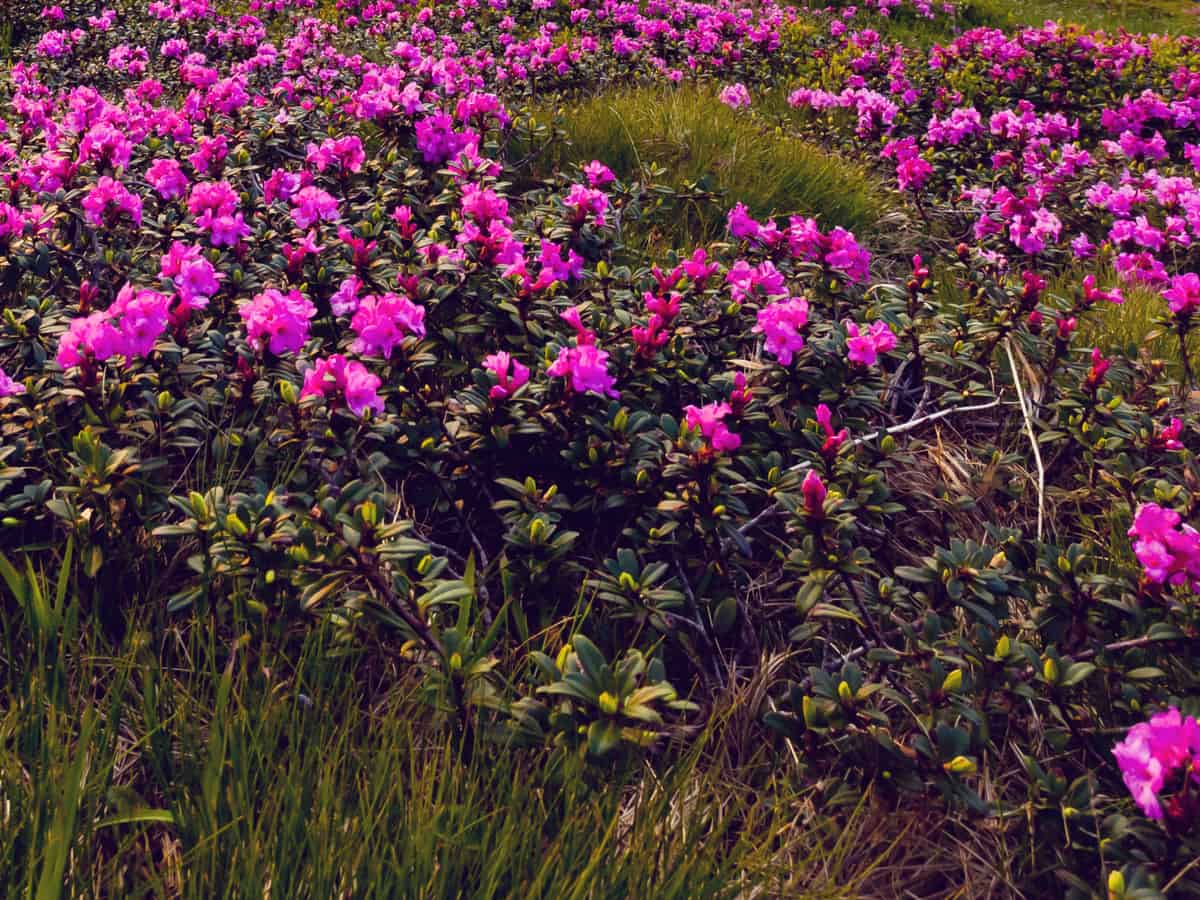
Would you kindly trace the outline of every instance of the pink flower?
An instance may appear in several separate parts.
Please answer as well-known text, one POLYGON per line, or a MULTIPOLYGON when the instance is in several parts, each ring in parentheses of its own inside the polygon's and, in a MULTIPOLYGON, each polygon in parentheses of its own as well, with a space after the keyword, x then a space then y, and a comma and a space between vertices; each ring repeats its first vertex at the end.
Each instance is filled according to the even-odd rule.
POLYGON ((483 367, 494 375, 498 383, 490 388, 489 395, 490 399, 503 399, 511 396, 524 385, 528 382, 530 373, 529 368, 511 357, 509 353, 501 351, 484 358, 483 367))
POLYGON ((348 276, 330 298, 331 311, 337 316, 353 314, 357 310, 359 303, 359 292, 363 286, 361 280, 355 276, 348 276))
POLYGON ((82 202, 86 220, 95 227, 103 227, 106 217, 125 214, 139 227, 142 223, 142 200, 130 192, 123 184, 108 176, 103 176, 94 185, 82 202))
POLYGON ((26 389, 22 383, 16 381, 0 368, 0 398, 10 397, 19 394, 24 393, 26 389))
POLYGON ((267 289, 239 306, 239 314, 246 324, 248 340, 260 350, 266 345, 274 355, 298 351, 308 339, 309 323, 316 313, 316 307, 296 289, 284 294, 276 289, 267 289))
POLYGON ((836 456, 841 446, 849 439, 848 429, 843 428, 835 433, 832 424, 832 412, 826 404, 822 403, 816 409, 816 418, 819 425, 824 431, 826 436, 821 450, 822 454, 829 458, 836 456))
POLYGON ((729 430, 722 420, 732 412, 729 403, 711 403, 700 407, 692 405, 685 407, 686 420, 689 428, 699 431, 702 436, 707 439, 714 450, 731 452, 737 449, 741 443, 740 437, 729 430))
POLYGON ((189 182, 178 161, 171 159, 156 159, 147 170, 146 176, 147 180, 164 200, 173 200, 182 197, 187 191, 189 182))
POLYGON ((571 388, 578 393, 590 392, 613 398, 619 397, 619 392, 614 389, 615 379, 607 371, 608 353, 600 350, 595 344, 583 344, 573 348, 562 347, 556 360, 547 368, 547 374, 553 377, 569 377, 571 388))
POLYGON ((353 134, 337 139, 326 139, 320 145, 308 144, 306 162, 314 167, 317 172, 323 172, 330 167, 338 168, 345 172, 356 173, 360 171, 366 158, 361 139, 353 134))
POLYGON ((583 172, 587 179, 590 186, 596 188, 603 187, 615 180, 615 176, 611 169, 597 160, 593 160, 583 168, 583 172))
POLYGON ((305 229, 320 221, 337 221, 339 214, 337 200, 327 192, 314 186, 308 186, 297 192, 291 199, 293 207, 292 218, 298 228, 305 229))
POLYGON ((1189 585, 1193 592, 1200 593, 1200 535, 1192 527, 1181 523, 1181 517, 1177 512, 1154 503, 1140 505, 1127 535, 1134 539, 1134 554, 1143 566, 1146 579, 1153 584, 1189 585))
POLYGON ((1173 451, 1183 449, 1184 445, 1179 439, 1183 431, 1183 423, 1179 418, 1173 417, 1168 425, 1162 428, 1151 440, 1151 446, 1158 449, 1173 451))
POLYGON ((756 266, 752 266, 744 260, 738 260, 730 269, 726 276, 726 282, 730 287, 731 296, 734 302, 742 303, 753 297, 777 297, 787 294, 787 287, 784 277, 769 260, 761 262, 756 266))
POLYGON ((876 365, 878 353, 887 353, 896 347, 896 338, 886 323, 878 320, 861 333, 857 324, 849 320, 844 323, 849 336, 847 342, 849 360, 853 363, 868 367, 876 365))
POLYGON ((178 241, 174 241, 168 253, 161 256, 159 277, 172 280, 180 294, 181 305, 190 310, 206 308, 211 297, 219 290, 219 284, 225 276, 217 272, 211 262, 203 256, 199 247, 186 245, 178 241))
POLYGON ((1107 372, 1111 366, 1111 362, 1103 357, 1099 348, 1093 348, 1091 355, 1092 365, 1086 378, 1086 383, 1089 388, 1094 391, 1104 380, 1107 372))
POLYGON ((1189 766, 1191 778, 1200 786, 1200 726, 1194 717, 1183 718, 1179 710, 1173 707, 1156 715, 1147 722, 1138 723, 1131 728, 1123 741, 1116 745, 1113 750, 1124 781, 1136 803, 1147 817, 1158 820, 1165 816, 1159 793, 1178 769, 1189 766))
POLYGON ((1195 273, 1186 273, 1171 277, 1170 286, 1162 291, 1162 295, 1168 302, 1171 311, 1182 317, 1191 315, 1200 305, 1200 276, 1195 273))
POLYGON ((765 334, 764 349, 776 357, 783 366, 791 365, 795 353, 804 346, 804 338, 800 331, 807 325, 809 310, 808 301, 802 297, 795 297, 770 304, 759 311, 753 332, 765 334))
POLYGON ((807 473, 802 483, 801 488, 805 510, 812 518, 817 519, 824 518, 824 503, 827 496, 827 489, 816 470, 810 469, 807 473))
POLYGON ((1125 299, 1119 287, 1108 291, 1099 290, 1096 286, 1096 277, 1090 273, 1083 280, 1082 284, 1085 301, 1090 304, 1103 300, 1118 305, 1123 304, 1125 299))
POLYGON ((305 372, 303 386, 300 397, 317 396, 325 397, 335 390, 341 391, 348 407, 355 415, 363 416, 368 408, 379 414, 384 413, 384 400, 376 394, 382 383, 380 378, 371 373, 361 362, 348 360, 342 355, 334 355, 324 360, 317 360, 314 365, 305 372))
POLYGON ((119 354, 127 360, 150 353, 169 322, 169 297, 153 290, 136 290, 127 283, 107 310, 72 320, 60 341, 56 359, 63 369, 93 361, 102 362, 119 354))
POLYGON ((390 357, 395 346, 399 344, 410 334, 422 339, 426 333, 424 322, 425 308, 412 302, 408 297, 390 292, 380 296, 370 295, 362 297, 351 321, 351 326, 358 336, 352 346, 355 353, 379 355, 385 358, 390 357))
POLYGON ((748 108, 751 104, 751 99, 747 88, 742 83, 736 83, 724 87, 719 93, 719 98, 720 102, 734 109, 741 108, 748 108))

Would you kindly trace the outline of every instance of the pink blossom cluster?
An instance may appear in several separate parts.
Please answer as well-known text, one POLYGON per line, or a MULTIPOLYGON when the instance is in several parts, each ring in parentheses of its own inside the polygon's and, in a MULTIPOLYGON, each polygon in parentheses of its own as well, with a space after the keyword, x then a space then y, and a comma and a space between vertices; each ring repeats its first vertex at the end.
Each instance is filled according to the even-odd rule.
POLYGON ((170 299, 167 295, 148 289, 137 289, 126 283, 108 309, 73 319, 60 340, 56 356, 57 363, 64 369, 104 361, 116 356, 124 357, 127 361, 150 353, 168 325, 170 299))
POLYGON ((1128 536, 1134 539, 1133 547, 1136 557, 1143 567, 1146 580, 1154 584, 1187 585, 1194 592, 1200 592, 1200 534, 1189 525, 1181 524, 1182 518, 1177 511, 1152 503, 1147 503, 1138 507, 1128 536))
POLYGON ((723 420, 732 413, 729 403, 721 403, 710 403, 699 407, 692 405, 685 407, 685 414, 688 427, 697 432, 708 441, 709 445, 716 451, 731 452, 741 446, 741 438, 730 430, 723 420))
POLYGON ((1164 819, 1164 805, 1160 795, 1177 773, 1182 772, 1184 781, 1183 790, 1188 790, 1187 780, 1200 787, 1200 723, 1192 716, 1183 717, 1178 708, 1173 707, 1131 727, 1125 738, 1112 749, 1124 781, 1136 803, 1147 817, 1158 820, 1164 819))
POLYGON ((311 396, 327 397, 334 393, 341 393, 349 409, 355 414, 361 416, 369 409, 380 415, 384 412, 384 400, 376 394, 382 383, 380 378, 370 372, 363 364, 340 355, 332 355, 327 358, 316 360, 312 366, 305 371, 301 399, 311 396))
POLYGON ((249 342, 261 351, 264 347, 276 355, 300 350, 308 339, 310 321, 316 314, 316 307, 296 289, 285 293, 277 289, 267 289, 238 307, 239 314, 245 323, 249 342))

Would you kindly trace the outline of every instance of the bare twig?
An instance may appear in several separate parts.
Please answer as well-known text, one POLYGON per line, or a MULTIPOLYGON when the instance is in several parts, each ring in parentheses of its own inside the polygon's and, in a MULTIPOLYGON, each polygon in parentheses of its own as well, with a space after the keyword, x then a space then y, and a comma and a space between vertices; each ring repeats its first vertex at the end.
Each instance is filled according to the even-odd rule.
POLYGON ((1037 541, 1041 541, 1043 537, 1044 517, 1045 471, 1036 434, 1033 427, 1030 411, 1027 405, 1021 380, 1013 354, 1010 340, 1006 339, 1004 344, 1014 384, 1023 416, 1026 432, 1030 441, 1038 473, 1038 496, 1037 541))

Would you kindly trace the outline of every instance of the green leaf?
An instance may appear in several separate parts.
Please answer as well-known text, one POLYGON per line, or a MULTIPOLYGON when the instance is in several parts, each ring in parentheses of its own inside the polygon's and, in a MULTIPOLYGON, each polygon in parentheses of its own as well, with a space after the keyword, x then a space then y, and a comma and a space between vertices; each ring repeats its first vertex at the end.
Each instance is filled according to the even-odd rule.
POLYGON ((1073 685, 1082 681, 1092 674, 1097 668, 1094 664, 1086 662, 1077 662, 1068 666, 1059 684, 1064 687, 1068 687, 1073 685))
POLYGON ((1134 680, 1146 680, 1165 677, 1166 673, 1157 667, 1147 666, 1133 669, 1125 673, 1125 677, 1134 680))
POLYGON ((601 757, 605 756, 620 744, 620 727, 612 720, 601 720, 591 723, 588 729, 588 752, 595 757, 601 757))

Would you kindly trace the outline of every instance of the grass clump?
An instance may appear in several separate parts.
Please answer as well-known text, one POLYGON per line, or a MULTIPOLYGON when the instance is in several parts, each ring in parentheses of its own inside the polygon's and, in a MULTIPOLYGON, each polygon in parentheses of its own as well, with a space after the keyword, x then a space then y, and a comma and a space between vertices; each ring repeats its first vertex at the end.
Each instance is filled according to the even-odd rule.
MULTIPOLYGON (((609 92, 561 111, 570 144, 558 148, 546 162, 549 168, 600 159, 623 178, 643 178, 653 165, 666 170, 665 181, 677 189, 691 184, 743 202, 755 216, 794 214, 818 217, 826 227, 839 225, 860 234, 871 234, 891 208, 890 193, 863 168, 829 154, 812 143, 776 132, 752 117, 718 103, 713 92, 700 86, 669 89, 649 88, 609 92)), ((732 199, 725 203, 694 204, 688 211, 689 229, 698 240, 710 240, 724 234, 724 215, 732 199)))

